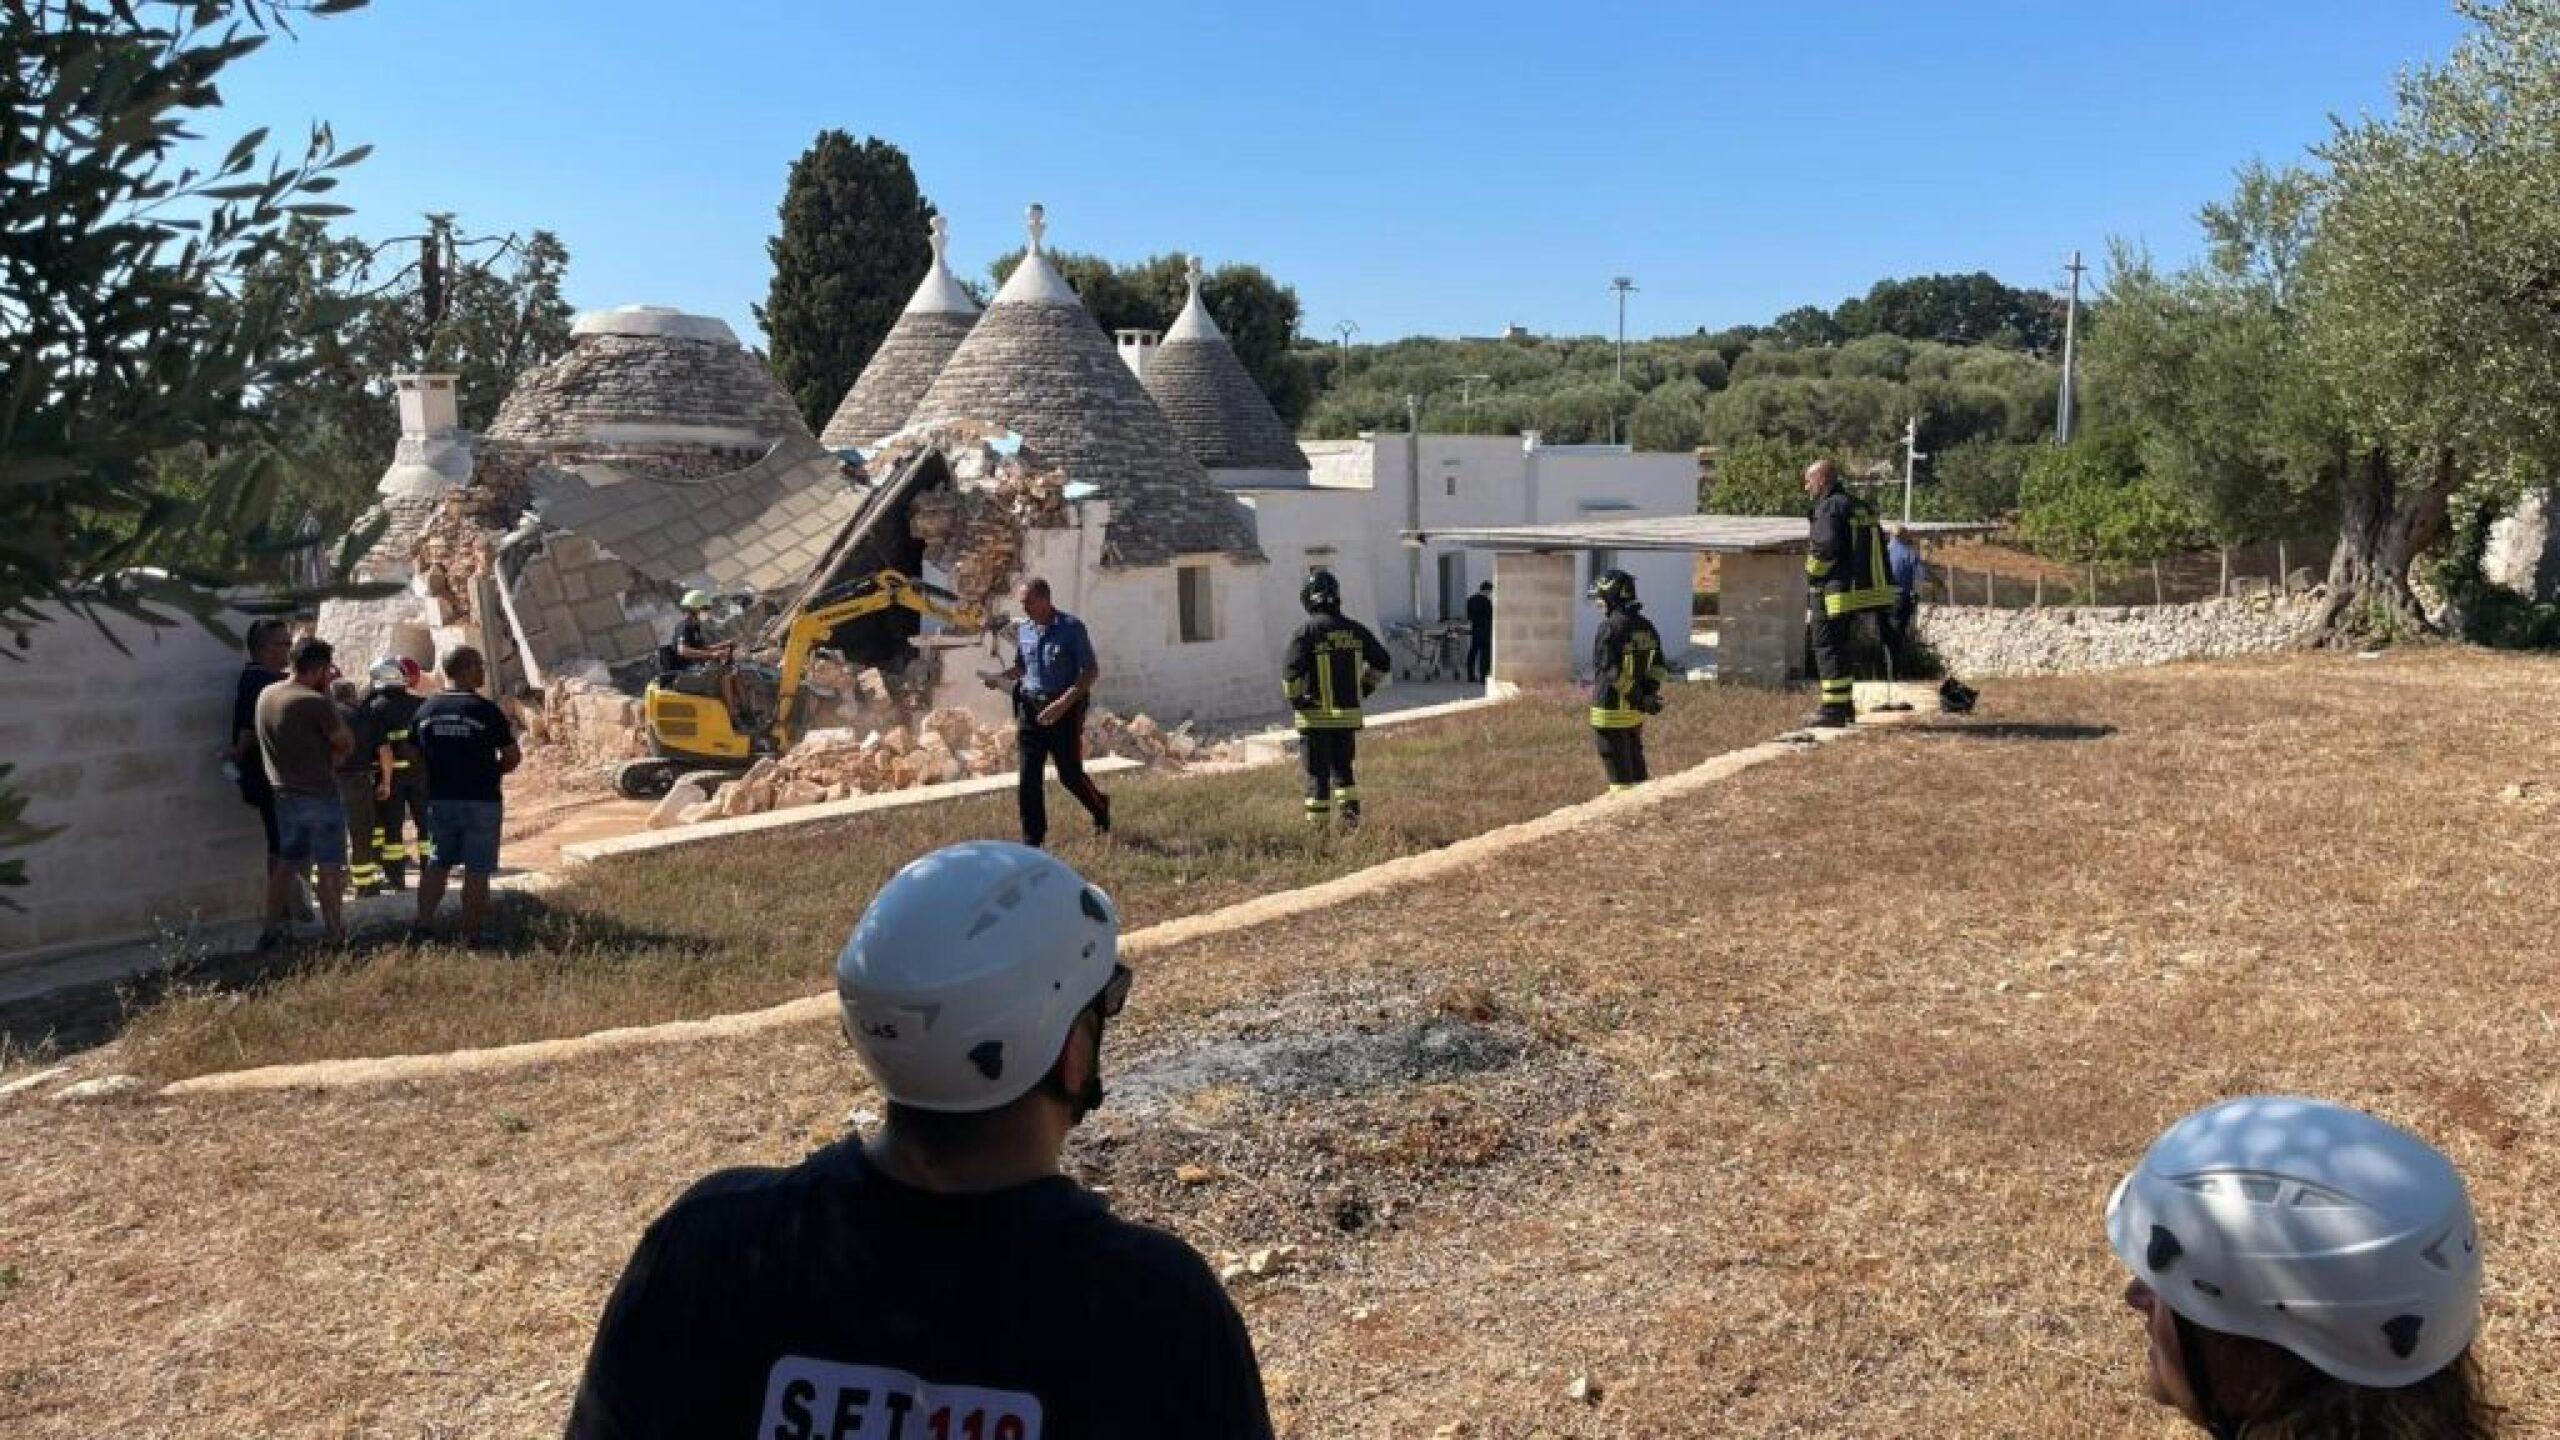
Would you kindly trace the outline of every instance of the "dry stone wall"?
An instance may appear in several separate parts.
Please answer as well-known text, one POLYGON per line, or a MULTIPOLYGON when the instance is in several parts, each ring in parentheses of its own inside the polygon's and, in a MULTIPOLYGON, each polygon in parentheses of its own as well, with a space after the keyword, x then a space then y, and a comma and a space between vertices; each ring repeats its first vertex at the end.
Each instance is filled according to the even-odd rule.
POLYGON ((2291 646, 2318 606, 2316 593, 2290 597, 2262 596, 2149 607, 2055 607, 2023 609, 1930 605, 1921 610, 1921 636, 1956 674, 1967 676, 2072 673, 2277 651, 2291 646))

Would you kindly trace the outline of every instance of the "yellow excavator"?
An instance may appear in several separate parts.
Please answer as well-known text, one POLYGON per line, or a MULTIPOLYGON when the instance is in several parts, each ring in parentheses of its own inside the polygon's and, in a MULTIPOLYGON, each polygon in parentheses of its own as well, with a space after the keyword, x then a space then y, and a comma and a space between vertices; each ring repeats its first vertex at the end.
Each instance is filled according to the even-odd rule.
POLYGON ((646 688, 644 710, 650 756, 626 762, 615 773, 615 789, 627 799, 663 797, 683 774, 698 771, 739 772, 766 756, 784 753, 798 740, 805 721, 808 664, 817 648, 832 642, 859 662, 894 671, 915 654, 905 640, 922 618, 938 619, 952 630, 975 633, 985 628, 985 613, 949 591, 888 568, 807 597, 764 632, 768 640, 779 630, 782 648, 777 666, 745 677, 754 713, 733 715, 716 672, 667 669, 646 688), (916 617, 904 626, 866 635, 862 622, 878 617, 894 621, 901 611, 916 617))

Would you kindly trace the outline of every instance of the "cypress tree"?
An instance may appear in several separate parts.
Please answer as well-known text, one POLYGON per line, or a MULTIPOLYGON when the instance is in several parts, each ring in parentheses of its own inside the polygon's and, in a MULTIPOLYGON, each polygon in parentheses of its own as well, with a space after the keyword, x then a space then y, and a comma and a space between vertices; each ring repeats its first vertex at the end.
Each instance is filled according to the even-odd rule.
POLYGON ((886 335, 931 261, 926 229, 935 209, 922 195, 906 154, 876 137, 857 142, 843 130, 824 130, 792 166, 779 210, 780 230, 767 244, 774 271, 765 303, 754 308, 776 377, 813 431, 822 428, 886 335))

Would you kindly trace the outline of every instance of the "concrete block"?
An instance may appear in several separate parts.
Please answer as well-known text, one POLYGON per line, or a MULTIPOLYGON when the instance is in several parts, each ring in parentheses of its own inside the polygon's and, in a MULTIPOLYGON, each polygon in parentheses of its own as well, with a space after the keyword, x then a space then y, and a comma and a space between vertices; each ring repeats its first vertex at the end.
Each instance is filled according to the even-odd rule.
POLYGON ((564 535, 554 537, 546 542, 546 548, 554 563, 564 570, 572 570, 594 564, 600 553, 596 542, 582 535, 564 535))
POLYGON ((141 717, 135 711, 82 706, 76 712, 64 715, 57 720, 56 742, 59 753, 86 754, 134 744, 140 739, 142 727, 141 717))
POLYGON ((179 758, 164 751, 140 750, 112 755, 105 760, 98 783, 100 794, 116 795, 142 789, 155 789, 171 785, 181 777, 184 767, 179 758))

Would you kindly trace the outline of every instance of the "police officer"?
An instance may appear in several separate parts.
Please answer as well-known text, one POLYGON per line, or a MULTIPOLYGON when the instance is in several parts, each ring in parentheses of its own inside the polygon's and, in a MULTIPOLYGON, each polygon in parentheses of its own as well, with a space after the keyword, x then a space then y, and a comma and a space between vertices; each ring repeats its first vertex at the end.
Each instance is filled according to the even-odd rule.
POLYGON ((1804 471, 1804 489, 1813 502, 1806 575, 1820 602, 1813 619, 1812 646, 1820 684, 1820 707, 1808 723, 1819 728, 1841 728, 1855 720, 1849 648, 1858 616, 1889 613, 1896 599, 1877 518, 1872 506, 1840 484, 1835 463, 1823 458, 1804 471))
POLYGON ((377 761, 389 775, 388 791, 378 799, 376 846, 388 890, 406 889, 406 865, 415 859, 422 867, 432 861, 427 822, 428 788, 424 759, 413 734, 414 719, 423 700, 416 693, 423 671, 414 660, 386 655, 377 659, 368 672, 372 687, 359 712, 367 722, 366 733, 378 740, 377 761))
POLYGON ((1016 626, 1016 661, 997 677, 1011 685, 1018 746, 1018 811, 1025 845, 1044 845, 1047 832, 1045 782, 1047 766, 1054 764, 1061 783, 1091 815, 1097 835, 1111 832, 1111 801, 1083 770, 1083 726, 1089 699, 1099 678, 1098 658, 1082 620, 1056 607, 1048 581, 1034 576, 1021 585, 1017 597, 1024 614, 1016 626))
POLYGON ((1371 630, 1342 616, 1340 584, 1329 571, 1317 570, 1302 585, 1300 601, 1310 617, 1291 639, 1284 665, 1284 689, 1293 710, 1305 769, 1305 812, 1310 821, 1324 823, 1338 809, 1346 828, 1357 828, 1362 814, 1354 773, 1357 735, 1364 724, 1362 701, 1386 680, 1393 659, 1371 630))
POLYGON ((1623 791, 1649 779, 1642 738, 1645 717, 1662 710, 1661 685, 1670 677, 1657 629, 1643 614, 1632 575, 1614 568, 1595 578, 1588 595, 1605 613, 1594 639, 1590 722, 1612 792, 1623 791))
POLYGON ((769 1440, 854 1436, 1036 1440, 1264 1440, 1271 1432, 1253 1347, 1239 1315, 1201 1257, 1174 1236, 1113 1217, 1104 1200, 1058 1172, 1067 1134, 1102 1101, 1100 1055, 1105 1026, 1123 1009, 1132 976, 1116 959, 1120 922, 1110 899, 1054 857, 1009 842, 966 842, 914 861, 883 886, 836 961, 843 1030, 886 1100, 886 1120, 869 1142, 851 1136, 786 1169, 732 1169, 699 1182, 646 1232, 604 1311, 567 1429, 571 1438, 750 1435, 769 1440))

